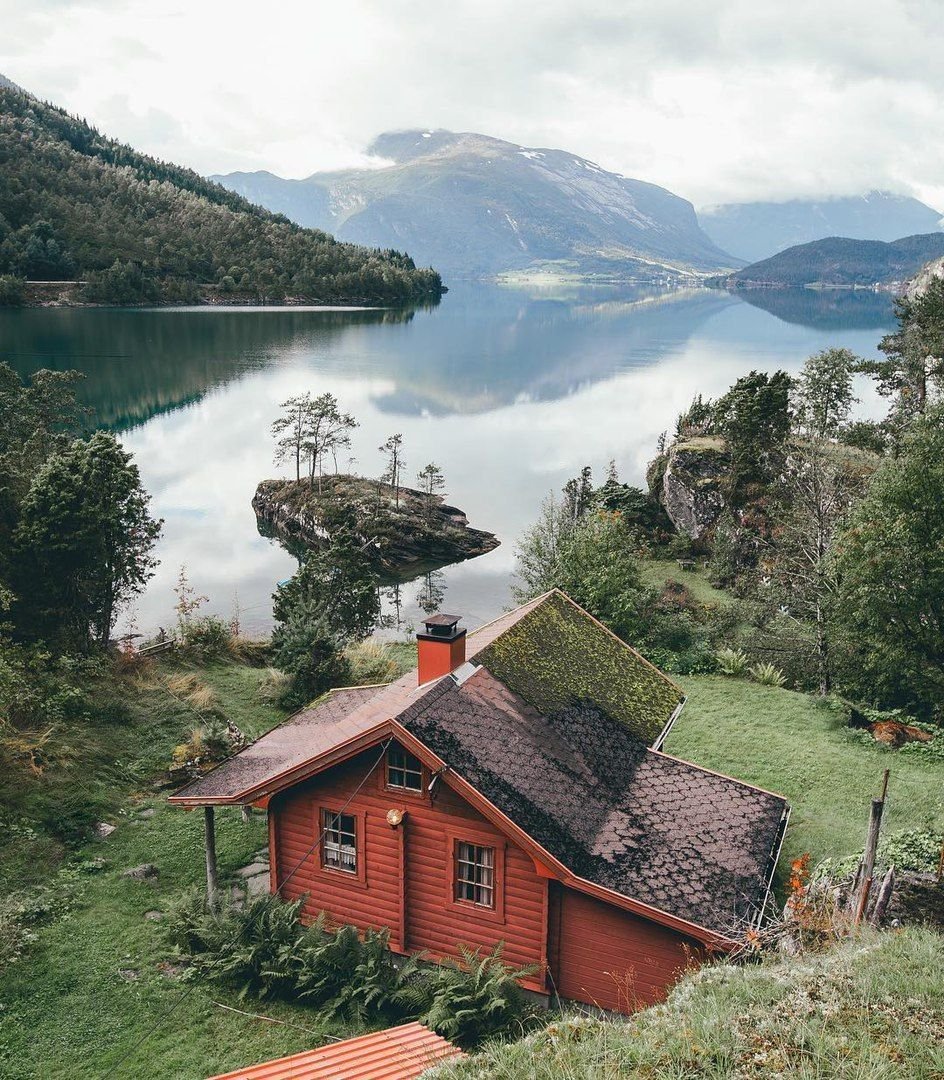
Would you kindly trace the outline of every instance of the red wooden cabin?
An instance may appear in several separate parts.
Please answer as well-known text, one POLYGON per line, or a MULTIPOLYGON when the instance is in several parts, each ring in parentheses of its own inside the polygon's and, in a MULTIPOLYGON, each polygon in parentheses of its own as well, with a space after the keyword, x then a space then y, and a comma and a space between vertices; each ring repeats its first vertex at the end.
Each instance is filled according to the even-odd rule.
POLYGON ((658 749, 685 700, 679 687, 556 590, 467 635, 454 617, 436 616, 418 637, 418 670, 387 686, 334 690, 171 798, 180 806, 254 805, 268 808, 271 888, 287 899, 307 895, 304 914, 311 919, 324 910, 335 923, 390 929, 393 950, 455 957, 459 945, 488 949, 502 941, 508 963, 537 965, 538 973, 524 984, 534 991, 625 1012, 661 999, 682 969, 716 950, 729 950, 762 916, 789 813, 783 798, 664 754, 658 749))

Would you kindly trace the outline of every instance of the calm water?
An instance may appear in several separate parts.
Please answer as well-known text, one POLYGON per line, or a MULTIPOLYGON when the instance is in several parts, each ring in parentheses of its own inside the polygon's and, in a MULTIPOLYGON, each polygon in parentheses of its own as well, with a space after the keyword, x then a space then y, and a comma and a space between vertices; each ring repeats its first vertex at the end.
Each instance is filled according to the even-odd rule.
MULTIPOLYGON (((714 397, 750 368, 798 370, 807 354, 835 343, 874 356, 879 338, 894 324, 889 298, 869 293, 765 293, 747 300, 708 290, 680 292, 581 290, 551 294, 466 286, 452 290, 439 307, 406 315, 379 311, 218 309, 0 311, 0 356, 24 374, 42 367, 79 368, 87 377, 80 391, 100 424, 116 430, 137 459, 156 511, 165 521, 158 574, 136 606, 135 621, 142 631, 173 623, 173 587, 180 565, 186 563, 191 583, 211 600, 206 610, 229 616, 238 602, 245 630, 263 633, 270 625, 270 596, 276 582, 291 575, 296 563, 279 545, 258 535, 250 501, 258 480, 275 474, 269 428, 281 400, 306 390, 332 393, 361 423, 353 439, 354 469, 375 476, 381 467, 377 447, 390 433, 403 432, 408 479, 430 460, 444 468, 449 500, 465 509, 473 525, 498 533, 503 546, 486 556, 444 570, 445 606, 476 626, 509 604, 515 540, 536 516, 541 500, 587 462, 601 479, 607 462, 615 458, 624 479, 641 485, 658 436, 698 392, 714 397)), ((861 388, 861 412, 869 416, 879 409, 867 386, 861 388)), ((407 616, 415 616, 416 583, 403 588, 407 616)))

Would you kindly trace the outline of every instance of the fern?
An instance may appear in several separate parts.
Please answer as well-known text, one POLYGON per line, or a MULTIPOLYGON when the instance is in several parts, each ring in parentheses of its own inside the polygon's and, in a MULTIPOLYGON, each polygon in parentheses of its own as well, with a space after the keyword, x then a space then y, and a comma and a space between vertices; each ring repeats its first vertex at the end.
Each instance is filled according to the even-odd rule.
POLYGON ((503 943, 499 943, 492 951, 483 955, 464 946, 459 946, 461 961, 448 960, 444 965, 426 970, 421 977, 420 993, 428 993, 428 1005, 418 1019, 445 1037, 467 1046, 502 1031, 525 1010, 525 997, 517 980, 538 973, 538 966, 511 967, 502 961, 503 943))
POLYGON ((722 674, 732 677, 743 677, 748 672, 748 656, 742 651, 726 647, 718 651, 716 659, 718 669, 722 674))
POLYGON ((749 673, 754 680, 760 684, 780 688, 786 685, 786 678, 782 671, 770 662, 761 664, 755 664, 748 669, 749 673))

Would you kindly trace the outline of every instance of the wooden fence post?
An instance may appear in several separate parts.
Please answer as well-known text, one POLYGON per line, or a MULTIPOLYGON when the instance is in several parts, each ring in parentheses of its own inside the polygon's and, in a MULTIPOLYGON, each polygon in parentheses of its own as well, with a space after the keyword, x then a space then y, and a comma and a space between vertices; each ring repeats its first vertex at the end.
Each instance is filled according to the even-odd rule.
POLYGON ((218 889, 218 877, 216 851, 214 810, 214 806, 204 806, 206 872, 207 880, 207 902, 210 909, 215 910, 217 905, 218 889))
POLYGON ((889 904, 895 883, 895 875, 894 866, 890 866, 881 885, 871 917, 872 924, 878 926, 884 916, 889 904))
POLYGON ((889 770, 885 769, 881 797, 872 799, 869 824, 865 849, 863 854, 858 897, 856 898, 854 919, 855 923, 860 923, 864 915, 871 887, 889 778, 889 770))

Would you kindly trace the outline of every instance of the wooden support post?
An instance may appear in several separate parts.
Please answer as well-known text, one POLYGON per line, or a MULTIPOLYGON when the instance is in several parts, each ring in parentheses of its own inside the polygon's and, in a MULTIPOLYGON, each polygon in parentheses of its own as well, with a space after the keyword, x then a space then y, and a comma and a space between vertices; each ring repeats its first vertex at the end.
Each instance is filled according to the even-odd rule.
POLYGON ((890 866, 882 882, 876 901, 871 918, 872 924, 878 926, 886 912, 894 889, 895 881, 895 875, 894 866, 890 866))
POLYGON ((865 849, 863 854, 860 891, 856 902, 854 922, 859 923, 863 918, 872 881, 889 778, 889 770, 885 770, 883 780, 881 797, 872 799, 868 831, 865 849))
POLYGON ((207 880, 207 902, 210 909, 215 910, 217 905, 218 891, 218 877, 216 851, 214 810, 213 806, 204 806, 205 835, 206 872, 207 880))

